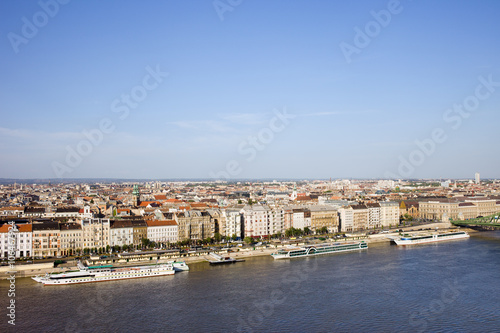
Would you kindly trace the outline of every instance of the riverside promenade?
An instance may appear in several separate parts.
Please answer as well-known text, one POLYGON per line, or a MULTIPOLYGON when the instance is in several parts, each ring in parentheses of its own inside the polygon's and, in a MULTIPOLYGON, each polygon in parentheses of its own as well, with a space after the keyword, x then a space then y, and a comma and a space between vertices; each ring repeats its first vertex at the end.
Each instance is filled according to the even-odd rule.
MULTIPOLYGON (((381 233, 370 235, 353 235, 349 237, 333 239, 322 241, 315 239, 311 242, 311 238, 306 238, 291 240, 287 240, 279 244, 277 243, 260 246, 234 247, 229 251, 225 250, 219 251, 209 251, 211 250, 199 251, 194 253, 170 254, 157 258, 153 256, 130 253, 127 257, 123 257, 107 258, 95 260, 87 260, 88 265, 101 265, 112 264, 116 266, 136 264, 144 264, 152 261, 162 263, 173 260, 182 260, 189 264, 203 262, 211 260, 209 254, 213 252, 227 257, 231 257, 237 259, 249 258, 269 255, 279 249, 290 245, 301 246, 323 243, 327 241, 337 242, 358 241, 364 241, 368 243, 390 243, 391 237, 399 235, 399 231, 394 231, 390 233, 381 233)), ((53 262, 26 264, 15 264, 16 278, 30 277, 38 275, 43 275, 47 273, 60 273, 65 271, 77 269, 75 259, 54 268, 53 262)), ((413 226, 400 228, 403 232, 416 231, 423 228, 433 230, 440 229, 438 230, 457 229, 449 223, 434 223, 421 226, 413 226)), ((10 269, 8 265, 0 267, 0 280, 8 278, 10 269)), ((466 228, 461 228, 469 233, 474 233, 478 231, 466 228)))

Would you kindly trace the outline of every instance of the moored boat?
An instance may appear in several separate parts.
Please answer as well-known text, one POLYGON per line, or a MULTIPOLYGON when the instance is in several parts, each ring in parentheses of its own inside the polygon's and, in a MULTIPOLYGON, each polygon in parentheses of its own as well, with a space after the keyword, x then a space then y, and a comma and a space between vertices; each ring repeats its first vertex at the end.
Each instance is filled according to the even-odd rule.
POLYGON ((185 271, 189 271, 189 266, 184 262, 186 261, 180 261, 174 260, 176 261, 170 261, 166 263, 172 264, 173 267, 176 272, 185 271))
POLYGON ((363 241, 358 242, 352 242, 326 243, 315 245, 300 247, 289 247, 281 249, 276 252, 270 255, 275 259, 285 259, 308 256, 312 256, 324 254, 343 252, 367 249, 367 244, 363 241))
POLYGON ((173 265, 169 263, 130 267, 113 267, 112 265, 94 266, 85 267, 79 261, 78 266, 79 270, 75 271, 53 274, 47 274, 43 277, 37 276, 32 279, 45 285, 62 285, 84 283, 99 282, 126 279, 149 277, 157 276, 172 275, 175 273, 173 265))
POLYGON ((212 265, 226 264, 230 264, 238 262, 242 262, 246 260, 242 259, 237 259, 229 257, 224 257, 214 253, 209 254, 216 260, 209 260, 209 263, 212 265))
POLYGON ((468 233, 464 231, 452 231, 450 232, 434 233, 406 234, 402 236, 393 238, 391 239, 398 245, 409 245, 427 243, 444 241, 460 239, 465 239, 470 237, 468 233))

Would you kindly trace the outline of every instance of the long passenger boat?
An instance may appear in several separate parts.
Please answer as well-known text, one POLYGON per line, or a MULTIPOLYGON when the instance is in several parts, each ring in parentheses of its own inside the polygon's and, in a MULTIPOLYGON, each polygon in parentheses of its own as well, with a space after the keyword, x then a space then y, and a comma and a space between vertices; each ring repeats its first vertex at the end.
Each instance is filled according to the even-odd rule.
POLYGON ((158 276, 171 275, 176 274, 172 263, 129 267, 113 267, 112 265, 92 266, 86 267, 79 262, 78 265, 79 270, 77 271, 68 272, 53 274, 47 274, 44 276, 37 276, 32 279, 43 284, 44 285, 62 285, 84 283, 99 282, 126 279, 139 278, 158 276))
POLYGON ((363 241, 358 242, 326 243, 321 244, 301 247, 290 247, 281 249, 276 252, 270 255, 275 259, 285 259, 325 254, 342 252, 360 250, 367 249, 367 244, 363 241))
POLYGON ((469 234, 463 231, 451 231, 453 232, 448 232, 429 234, 410 234, 397 237, 391 239, 398 245, 407 245, 427 243, 445 241, 452 240, 470 238, 469 234))

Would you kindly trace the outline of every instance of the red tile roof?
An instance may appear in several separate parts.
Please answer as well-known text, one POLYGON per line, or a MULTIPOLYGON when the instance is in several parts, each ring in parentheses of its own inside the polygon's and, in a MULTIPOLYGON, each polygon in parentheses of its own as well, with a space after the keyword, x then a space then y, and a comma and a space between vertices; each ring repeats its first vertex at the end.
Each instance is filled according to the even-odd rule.
MULTIPOLYGON (((16 226, 19 232, 32 232, 32 225, 30 224, 18 224, 16 226)), ((12 226, 10 224, 6 223, 7 224, 3 224, 0 228, 0 233, 8 233, 9 230, 12 226)))
POLYGON ((159 226, 176 226, 177 224, 178 223, 174 220, 147 220, 146 222, 148 227, 159 226))
POLYGON ((160 202, 156 201, 145 201, 140 203, 140 207, 146 207, 151 204, 151 205, 155 204, 159 206, 161 205, 160 202))
POLYGON ((171 199, 167 199, 166 202, 173 203, 182 203, 183 201, 178 199, 172 198, 171 199))

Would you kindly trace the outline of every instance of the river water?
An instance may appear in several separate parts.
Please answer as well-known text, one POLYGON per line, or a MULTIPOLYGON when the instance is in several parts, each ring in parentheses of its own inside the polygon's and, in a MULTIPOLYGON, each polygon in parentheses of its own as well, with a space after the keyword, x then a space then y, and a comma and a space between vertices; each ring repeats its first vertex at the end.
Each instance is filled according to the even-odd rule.
MULTIPOLYGON (((207 263, 190 264, 191 271, 179 273, 171 276, 66 286, 42 286, 29 279, 16 279, 16 332, 121 332, 125 331, 208 332, 464 332, 500 332, 500 231, 475 233, 470 239, 406 247, 385 244, 370 244, 369 249, 364 251, 276 261, 269 256, 251 258, 244 262, 223 266, 211 266, 207 263)), ((2 280, 0 288, 2 315, 0 325, 1 333, 14 328, 7 323, 8 283, 2 280)))

